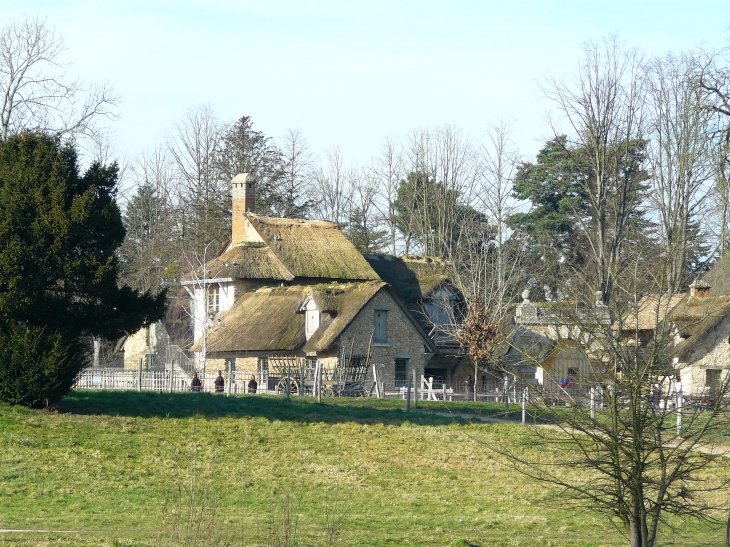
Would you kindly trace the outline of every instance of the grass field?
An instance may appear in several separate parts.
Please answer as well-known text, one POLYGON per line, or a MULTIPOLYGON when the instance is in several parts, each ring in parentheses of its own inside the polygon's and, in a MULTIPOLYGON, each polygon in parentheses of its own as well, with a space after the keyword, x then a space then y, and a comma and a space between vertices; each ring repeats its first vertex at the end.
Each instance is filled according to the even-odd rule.
MULTIPOLYGON (((411 545, 548 546, 619 546, 627 542, 607 521, 588 512, 575 514, 555 504, 556 491, 525 478, 498 462, 488 446, 506 447, 527 457, 549 461, 555 454, 539 451, 528 429, 517 424, 483 423, 461 417, 465 414, 499 415, 504 409, 499 405, 430 403, 419 405, 419 412, 405 413, 403 400, 331 399, 317 405, 312 399, 257 396, 226 397, 212 394, 166 394, 126 392, 76 391, 64 399, 57 412, 39 412, 16 407, 0 407, 0 528, 58 531, 0 533, 0 546, 130 546, 168 545, 176 528, 183 529, 181 544, 194 545, 185 529, 197 528, 201 537, 228 538, 232 545, 246 545, 286 543, 287 533, 300 545, 391 546, 411 545), (450 418, 434 414, 430 410, 454 413, 450 418)), ((724 529, 691 522, 678 524, 661 538, 661 545, 724 545, 724 529)), ((577 472, 566 468, 566 477, 577 472)))

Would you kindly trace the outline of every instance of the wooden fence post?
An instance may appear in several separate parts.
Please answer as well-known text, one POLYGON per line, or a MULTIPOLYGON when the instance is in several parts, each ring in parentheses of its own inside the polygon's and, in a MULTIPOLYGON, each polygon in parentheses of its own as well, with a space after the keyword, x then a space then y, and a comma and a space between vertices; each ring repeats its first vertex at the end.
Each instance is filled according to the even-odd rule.
POLYGON ((322 402, 322 365, 321 361, 317 360, 315 376, 316 390, 317 398, 317 402, 320 403, 322 402))
POLYGON ((379 385, 379 381, 377 373, 377 367, 375 363, 372 364, 373 375, 373 379, 375 386, 376 398, 379 399, 381 398, 380 387, 379 385))
POLYGON ((590 417, 592 422, 595 422, 595 391, 594 386, 590 386, 590 417))
POLYGON ((286 388, 286 395, 287 401, 290 397, 291 384, 291 372, 290 365, 288 362, 287 367, 286 388))
POLYGON ((169 393, 173 393, 174 377, 174 369, 175 363, 174 359, 172 360, 171 361, 170 375, 169 384, 169 393))
POLYGON ((410 411, 411 397, 411 392, 412 378, 409 377, 407 385, 407 390, 406 395, 407 393, 406 402, 406 412, 410 411))
POLYGON ((503 392, 503 397, 505 412, 505 414, 509 414, 510 409, 509 394, 509 379, 507 374, 504 375, 503 392))
POLYGON ((414 369, 412 373, 413 378, 414 390, 414 409, 418 409, 418 394, 419 390, 417 380, 417 371, 414 369))
POLYGON ((138 391, 142 391, 142 376, 143 358, 140 357, 138 363, 138 370, 137 385, 138 391))
POLYGON ((233 380, 233 376, 232 365, 230 358, 228 361, 228 379, 227 392, 227 396, 230 397, 231 393, 231 384, 233 380))
POLYGON ((676 424, 677 436, 681 435, 682 431, 682 423, 683 419, 682 414, 683 396, 682 389, 678 390, 676 395, 677 397, 677 413, 676 424))

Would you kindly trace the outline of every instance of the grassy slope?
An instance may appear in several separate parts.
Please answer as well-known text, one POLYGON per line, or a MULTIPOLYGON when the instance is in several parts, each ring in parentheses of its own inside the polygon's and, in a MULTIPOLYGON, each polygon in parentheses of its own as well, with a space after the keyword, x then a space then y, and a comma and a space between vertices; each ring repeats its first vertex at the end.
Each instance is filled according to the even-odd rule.
MULTIPOLYGON (((67 534, 0 534, 0 545, 156 545, 164 508, 180 499, 184 507, 195 469, 197 499, 205 498, 205 526, 215 506, 215 533, 235 536, 241 525, 241 509, 248 544, 282 525, 269 521, 280 519, 287 499, 293 499, 300 515, 297 534, 304 544, 324 545, 327 513, 336 507, 344 513, 338 545, 449 545, 461 537, 482 546, 510 545, 623 546, 623 538, 604 521, 589 514, 575 515, 557 509, 551 501, 554 492, 503 467, 475 439, 514 450, 528 457, 550 460, 551 453, 538 453, 526 429, 512 424, 478 423, 402 411, 403 401, 329 400, 319 406, 309 398, 227 397, 205 394, 171 394, 77 391, 63 401, 57 414, 0 406, 0 527, 81 531, 67 534)), ((691 525, 664 539, 663 545, 721 545, 722 530, 691 525)), ((450 409, 432 402, 429 408, 462 412, 499 413, 500 406, 454 404, 450 409)))

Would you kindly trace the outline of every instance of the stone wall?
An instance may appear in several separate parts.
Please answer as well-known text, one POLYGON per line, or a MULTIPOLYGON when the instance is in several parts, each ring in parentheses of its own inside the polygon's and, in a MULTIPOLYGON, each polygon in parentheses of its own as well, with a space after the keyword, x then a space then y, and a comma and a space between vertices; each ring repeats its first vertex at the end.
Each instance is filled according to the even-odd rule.
POLYGON ((681 363, 678 365, 684 391, 691 395, 705 387, 708 369, 721 370, 721 379, 726 378, 730 364, 730 316, 720 323, 706 338, 703 344, 692 350, 693 357, 703 355, 690 363, 681 363))
POLYGON ((383 373, 383 381, 387 384, 392 384, 395 380, 395 358, 405 358, 409 360, 407 374, 411 375, 415 369, 419 379, 423 372, 425 364, 424 342, 415 327, 406 316, 404 311, 395 303, 388 292, 381 290, 360 312, 340 337, 340 343, 348 355, 351 347, 354 355, 366 356, 375 323, 375 310, 387 310, 387 344, 373 344, 371 348, 371 363, 385 366, 379 370, 383 373))
POLYGON ((147 328, 143 328, 130 336, 124 344, 124 368, 128 370, 137 370, 139 365, 139 359, 142 358, 143 369, 147 369, 156 365, 161 367, 164 363, 165 353, 166 349, 170 342, 169 337, 162 323, 158 322, 151 325, 147 328))

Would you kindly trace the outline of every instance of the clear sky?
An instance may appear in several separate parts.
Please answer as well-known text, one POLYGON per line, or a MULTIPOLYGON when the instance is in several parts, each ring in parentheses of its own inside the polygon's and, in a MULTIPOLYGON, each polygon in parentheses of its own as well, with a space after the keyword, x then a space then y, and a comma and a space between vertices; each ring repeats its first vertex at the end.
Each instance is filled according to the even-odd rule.
POLYGON ((223 120, 250 114, 257 129, 275 137, 288 128, 300 128, 316 153, 339 144, 346 158, 363 163, 374 153, 387 135, 402 135, 411 129, 453 123, 477 138, 488 124, 501 117, 514 119, 514 138, 523 153, 532 157, 548 133, 544 121, 548 105, 539 98, 537 81, 548 72, 568 76, 575 73, 582 41, 614 35, 652 55, 700 46, 719 48, 728 44, 730 15, 728 0, 500 1, 347 1, 249 1, 121 0, 110 2, 83 0, 0 0, 0 21, 7 22, 24 14, 42 16, 65 37, 72 73, 92 82, 110 81, 121 96, 121 118, 113 125, 118 135, 117 151, 129 160, 161 138, 187 108, 208 102, 223 120))

